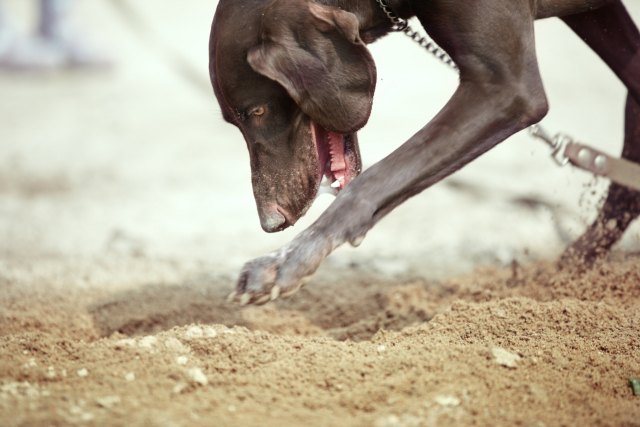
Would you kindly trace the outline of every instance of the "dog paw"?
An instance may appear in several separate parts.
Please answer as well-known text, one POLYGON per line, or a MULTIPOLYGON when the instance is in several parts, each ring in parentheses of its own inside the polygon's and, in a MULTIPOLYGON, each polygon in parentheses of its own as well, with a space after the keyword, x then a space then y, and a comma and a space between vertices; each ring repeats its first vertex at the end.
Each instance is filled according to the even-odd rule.
POLYGON ((316 242, 299 242, 295 241, 268 255, 250 261, 245 264, 242 270, 234 292, 229 295, 228 300, 244 305, 252 304, 261 305, 278 298, 289 298, 310 281, 312 275, 316 270, 324 258, 328 255, 328 251, 322 250, 327 245, 316 242))

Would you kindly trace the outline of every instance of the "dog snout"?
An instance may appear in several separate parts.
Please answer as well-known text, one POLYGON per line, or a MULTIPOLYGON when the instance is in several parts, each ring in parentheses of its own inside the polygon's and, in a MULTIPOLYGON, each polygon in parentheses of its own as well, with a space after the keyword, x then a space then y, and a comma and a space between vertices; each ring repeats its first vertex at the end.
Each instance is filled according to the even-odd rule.
POLYGON ((264 206, 261 210, 260 215, 260 219, 261 225, 264 231, 270 233, 280 231, 286 228, 290 225, 285 215, 285 212, 283 208, 276 204, 271 204, 264 206))

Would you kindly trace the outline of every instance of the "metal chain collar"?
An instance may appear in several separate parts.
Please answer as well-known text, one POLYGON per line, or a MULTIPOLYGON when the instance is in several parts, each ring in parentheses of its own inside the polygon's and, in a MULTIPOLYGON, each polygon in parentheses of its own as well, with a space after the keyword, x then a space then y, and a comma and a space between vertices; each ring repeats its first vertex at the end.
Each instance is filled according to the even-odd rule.
POLYGON ((393 25, 393 31, 402 32, 428 51, 430 53, 454 70, 458 71, 458 67, 453 61, 451 57, 439 47, 437 45, 434 41, 426 37, 421 36, 418 32, 413 30, 409 25, 407 21, 403 20, 394 14, 388 6, 383 0, 376 0, 393 25))

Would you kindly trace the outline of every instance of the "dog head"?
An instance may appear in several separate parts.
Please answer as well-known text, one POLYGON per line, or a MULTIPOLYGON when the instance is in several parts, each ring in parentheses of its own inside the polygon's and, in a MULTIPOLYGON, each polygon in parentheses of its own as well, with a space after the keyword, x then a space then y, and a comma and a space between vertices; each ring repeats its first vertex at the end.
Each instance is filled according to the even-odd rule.
POLYGON ((304 215, 317 196, 322 179, 325 175, 339 191, 362 171, 356 131, 365 125, 370 115, 376 80, 374 60, 359 35, 358 21, 355 15, 337 8, 320 5, 310 0, 221 0, 214 19, 210 43, 210 78, 225 120, 239 128, 245 138, 250 154, 253 189, 263 230, 270 232, 279 231, 293 224, 304 215))

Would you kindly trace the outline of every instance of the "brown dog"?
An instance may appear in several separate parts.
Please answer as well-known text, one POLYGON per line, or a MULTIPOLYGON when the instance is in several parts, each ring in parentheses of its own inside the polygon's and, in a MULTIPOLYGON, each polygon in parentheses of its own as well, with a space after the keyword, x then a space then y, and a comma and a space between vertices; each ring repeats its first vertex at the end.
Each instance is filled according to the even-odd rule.
MULTIPOLYGON (((305 213, 317 195, 323 177, 328 177, 339 195, 314 224, 281 249, 245 264, 234 297, 242 303, 260 303, 296 292, 330 252, 347 241, 357 247, 371 227, 402 202, 449 175, 511 135, 543 119, 548 109, 535 54, 533 20, 559 15, 606 62, 628 88, 624 157, 640 163, 640 34, 619 0, 388 0, 389 7, 404 20, 416 15, 435 41, 452 57, 460 71, 460 84, 453 96, 436 117, 392 154, 360 175, 361 165, 356 133, 368 120, 376 82, 376 67, 366 45, 391 31, 391 23, 375 0, 220 0, 213 24, 210 45, 210 77, 225 120, 237 126, 244 135, 250 153, 253 187, 262 226, 266 232, 279 231, 295 223, 305 213)), ((639 212, 638 193, 613 184, 601 215, 569 252, 591 259, 609 249, 639 212)))

